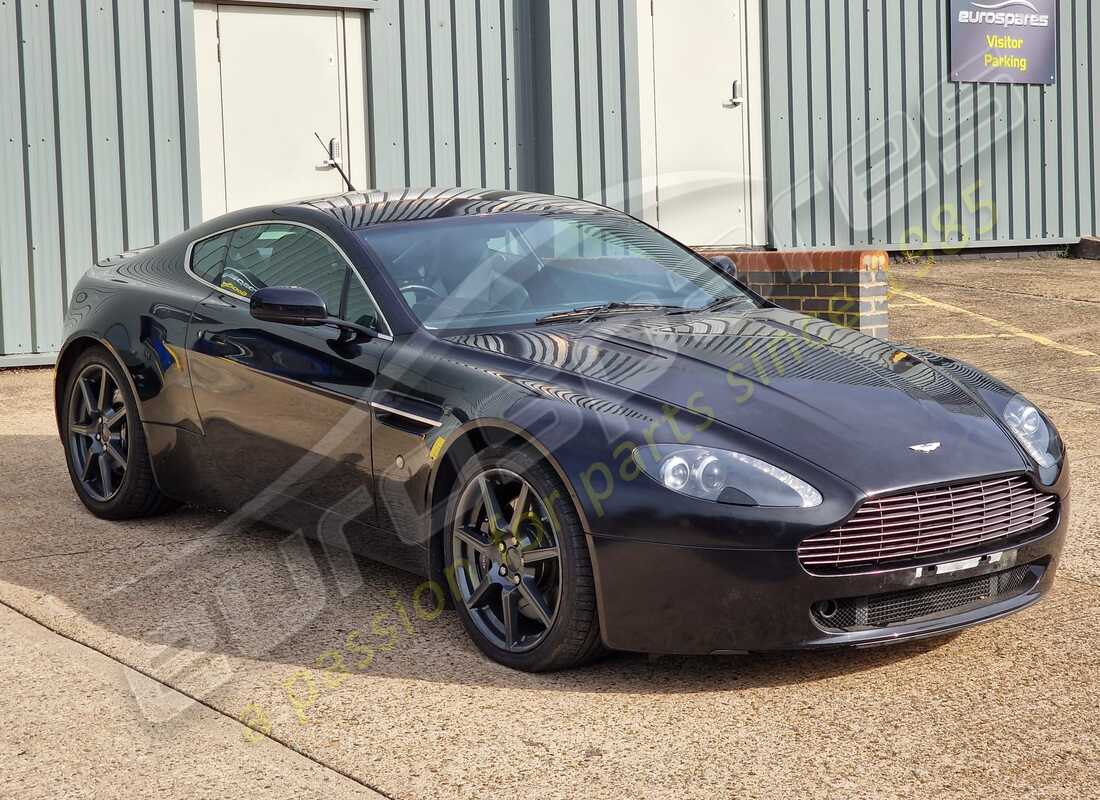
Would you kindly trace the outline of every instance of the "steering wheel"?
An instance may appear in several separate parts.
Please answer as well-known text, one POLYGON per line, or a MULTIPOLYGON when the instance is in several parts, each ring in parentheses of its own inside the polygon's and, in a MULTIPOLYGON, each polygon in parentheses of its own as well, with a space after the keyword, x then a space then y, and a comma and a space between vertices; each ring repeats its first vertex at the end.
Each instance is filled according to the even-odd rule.
POLYGON ((410 284, 405 286, 401 286, 399 290, 403 296, 407 292, 411 292, 415 295, 427 295, 428 299, 432 299, 443 300, 443 295, 432 287, 420 284, 410 284))

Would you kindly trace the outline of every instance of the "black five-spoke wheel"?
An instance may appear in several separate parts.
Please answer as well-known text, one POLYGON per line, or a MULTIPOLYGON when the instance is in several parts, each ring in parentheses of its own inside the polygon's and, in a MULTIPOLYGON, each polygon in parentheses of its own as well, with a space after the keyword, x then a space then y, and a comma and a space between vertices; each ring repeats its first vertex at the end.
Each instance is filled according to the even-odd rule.
POLYGON ((535 671, 569 668, 587 662, 603 652, 597 619, 594 583, 585 533, 568 491, 553 468, 536 453, 523 449, 495 446, 475 455, 459 471, 457 488, 448 505, 444 558, 448 581, 461 621, 477 645, 490 657, 513 668, 535 671))
POLYGON ((453 540, 456 585, 475 623, 488 639, 501 648, 513 652, 527 651, 537 646, 553 626, 561 592, 560 550, 553 520, 544 502, 528 481, 507 469, 493 468, 483 472, 468 485, 461 500, 453 540))
POLYGON ((69 405, 68 445, 74 469, 87 495, 98 502, 107 502, 117 495, 122 485, 129 462, 129 424, 127 410, 117 383, 106 367, 100 364, 90 364, 81 371, 76 380, 76 390, 71 393, 69 405))

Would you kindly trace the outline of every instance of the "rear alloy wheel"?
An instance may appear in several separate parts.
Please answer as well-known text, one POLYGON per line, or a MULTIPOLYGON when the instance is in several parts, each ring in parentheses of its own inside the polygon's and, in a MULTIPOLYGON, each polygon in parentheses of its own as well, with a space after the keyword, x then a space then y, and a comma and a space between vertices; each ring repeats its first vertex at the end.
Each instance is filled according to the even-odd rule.
POLYGON ((69 399, 68 419, 69 449, 72 465, 85 494, 95 502, 106 503, 117 495, 123 483, 129 462, 129 421, 127 409, 115 380, 104 364, 93 363, 85 367, 77 377, 75 387, 69 399))
POLYGON ((523 452, 496 453, 489 450, 461 471, 457 496, 451 500, 445 556, 451 590, 463 622, 478 646, 492 658, 511 667, 532 671, 559 669, 581 664, 601 652, 590 563, 585 538, 574 508, 555 473, 543 462, 523 452))
POLYGON ((84 505, 98 517, 117 520, 150 516, 170 510, 178 504, 163 495, 155 481, 135 397, 121 369, 109 352, 93 346, 79 357, 69 373, 62 405, 62 438, 65 444, 69 473, 77 493, 84 505))

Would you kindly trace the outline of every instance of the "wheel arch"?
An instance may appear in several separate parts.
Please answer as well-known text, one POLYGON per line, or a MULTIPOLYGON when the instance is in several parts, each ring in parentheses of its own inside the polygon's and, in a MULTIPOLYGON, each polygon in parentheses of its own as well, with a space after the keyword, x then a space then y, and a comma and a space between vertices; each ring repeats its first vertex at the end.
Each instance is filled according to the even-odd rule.
POLYGON ((428 578, 445 587, 443 547, 447 501, 456 484, 459 472, 468 459, 482 451, 496 445, 512 445, 531 449, 554 470, 569 494, 569 499, 576 510, 585 533, 590 534, 590 528, 584 507, 579 501, 575 488, 560 463, 544 445, 527 430, 503 420, 487 419, 471 421, 455 429, 448 438, 448 443, 436 460, 428 485, 429 493, 427 500, 429 529, 428 566, 428 578))
POLYGON ((55 365, 54 382, 54 391, 55 421, 60 435, 62 435, 62 409, 65 387, 71 368, 83 353, 92 348, 98 346, 107 351, 114 360, 125 378, 137 406, 139 420, 144 430, 145 426, 140 397, 132 376, 115 348, 106 340, 91 334, 77 334, 66 342, 59 354, 55 365))

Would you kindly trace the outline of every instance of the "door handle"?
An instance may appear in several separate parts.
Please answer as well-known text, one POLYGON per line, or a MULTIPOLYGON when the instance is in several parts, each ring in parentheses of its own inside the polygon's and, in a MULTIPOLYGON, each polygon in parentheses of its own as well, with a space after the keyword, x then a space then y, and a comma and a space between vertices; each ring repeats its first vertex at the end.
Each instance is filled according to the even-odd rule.
POLYGON ((744 98, 742 90, 742 83, 739 79, 733 81, 731 87, 731 97, 727 102, 723 103, 723 107, 731 109, 741 106, 744 102, 744 98))

